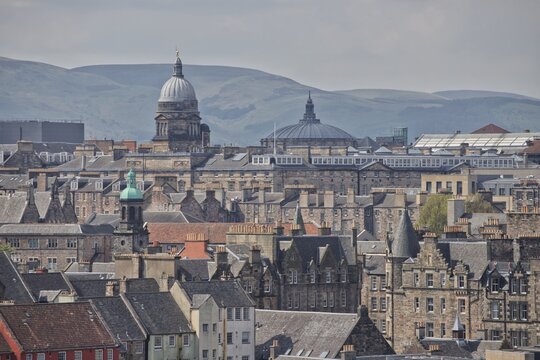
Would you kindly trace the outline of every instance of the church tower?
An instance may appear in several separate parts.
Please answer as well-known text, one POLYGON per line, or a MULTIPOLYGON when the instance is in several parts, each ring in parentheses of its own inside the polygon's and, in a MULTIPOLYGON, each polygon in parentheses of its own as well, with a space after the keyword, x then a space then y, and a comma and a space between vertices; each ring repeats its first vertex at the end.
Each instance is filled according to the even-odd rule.
POLYGON ((162 88, 158 102, 158 109, 155 117, 156 131, 152 141, 154 152, 199 152, 204 151, 204 148, 210 145, 210 130, 208 125, 201 123, 201 119, 198 107, 198 101, 193 87, 189 81, 183 76, 183 68, 181 60, 177 51, 172 77, 166 81, 162 88))

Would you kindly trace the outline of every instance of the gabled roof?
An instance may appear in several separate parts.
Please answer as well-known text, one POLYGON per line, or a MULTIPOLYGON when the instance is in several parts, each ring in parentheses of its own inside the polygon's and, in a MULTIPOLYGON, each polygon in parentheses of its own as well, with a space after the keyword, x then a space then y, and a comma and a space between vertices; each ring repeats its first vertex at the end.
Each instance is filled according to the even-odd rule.
POLYGON ((210 259, 181 259, 178 261, 179 265, 179 271, 181 275, 185 276, 186 281, 208 281, 214 274, 210 274, 209 265, 210 259))
POLYGON ((117 296, 110 296, 108 297, 95 298, 91 300, 94 305, 112 333, 114 338, 120 341, 142 341, 146 340, 146 336, 131 313, 121 297, 117 296))
POLYGON ((341 349, 359 320, 356 314, 309 312, 290 311, 256 310, 256 317, 258 325, 256 329, 256 359, 262 358, 263 353, 268 351, 268 347, 272 344, 272 340, 279 340, 279 346, 278 353, 282 354, 288 352, 296 355, 300 350, 312 357, 325 357, 331 359, 337 358, 341 349))
POLYGON ((399 224, 395 232, 395 236, 391 244, 392 257, 409 258, 413 258, 417 255, 420 250, 419 242, 415 232, 407 210, 403 210, 402 216, 399 224))
POLYGON ((149 335, 156 335, 179 334, 192 332, 188 321, 169 292, 154 292, 150 293, 125 294, 125 298, 127 299, 141 321, 149 335))
MULTIPOLYGON (((106 284, 111 281, 116 282, 120 280, 114 279, 70 279, 70 281, 77 294, 81 298, 94 298, 106 296, 106 284)), ((126 279, 126 292, 128 293, 159 292, 159 286, 154 278, 143 278, 139 279, 126 279)), ((114 295, 118 295, 118 286, 114 286, 114 295)))
POLYGON ((70 287, 60 272, 56 272, 52 273, 27 273, 21 275, 30 290, 36 301, 43 301, 40 298, 40 293, 43 291, 55 290, 66 291, 70 291, 70 287))
POLYGON ((194 296, 197 294, 207 294, 211 295, 220 307, 251 307, 255 304, 237 281, 197 281, 195 282, 187 282, 179 283, 180 287, 185 290, 191 301, 193 301, 194 296))
POLYGON ((294 238, 282 237, 278 237, 280 249, 282 252, 280 255, 281 259, 285 255, 284 251, 288 250, 291 246, 295 246, 302 260, 302 268, 307 269, 308 264, 312 259, 316 261, 320 259, 321 248, 326 248, 325 251, 331 251, 338 262, 342 258, 346 259, 348 264, 352 265, 356 264, 356 252, 352 244, 351 238, 346 236, 299 236, 294 238))
POLYGON ((4 306, 0 306, 0 321, 4 321, 24 350, 34 352, 73 349, 75 343, 77 348, 116 346, 115 341, 108 332, 106 328, 90 303, 86 302, 42 304, 4 306))
POLYGON ((0 252, 0 286, 4 289, 3 300, 12 300, 17 304, 27 304, 35 302, 30 291, 24 282, 8 254, 4 252, 0 252))

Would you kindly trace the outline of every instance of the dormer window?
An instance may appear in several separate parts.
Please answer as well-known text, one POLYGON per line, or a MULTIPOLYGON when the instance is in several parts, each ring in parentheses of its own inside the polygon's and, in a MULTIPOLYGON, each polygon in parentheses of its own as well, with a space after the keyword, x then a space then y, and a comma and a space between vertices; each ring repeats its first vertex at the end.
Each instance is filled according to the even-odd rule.
POLYGON ((458 275, 457 279, 458 285, 457 283, 458 287, 459 288, 465 288, 465 275, 458 275))
POLYGON ((500 289, 500 278, 495 276, 491 278, 491 284, 490 289, 491 287, 491 292, 496 293, 498 293, 500 289))
POLYGON ((289 270, 289 284, 297 284, 298 282, 298 275, 297 270, 289 270))
POLYGON ((326 274, 326 283, 331 283, 332 281, 332 275, 331 271, 327 271, 326 274))
POLYGON ((313 283, 311 284, 316 283, 316 271, 314 270, 313 269, 310 273, 310 282, 313 283))

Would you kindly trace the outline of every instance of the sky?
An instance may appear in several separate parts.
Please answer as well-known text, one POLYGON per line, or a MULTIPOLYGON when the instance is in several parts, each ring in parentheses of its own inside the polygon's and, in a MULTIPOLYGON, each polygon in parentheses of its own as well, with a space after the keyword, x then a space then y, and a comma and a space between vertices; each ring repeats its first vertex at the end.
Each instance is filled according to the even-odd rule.
POLYGON ((68 68, 86 65, 107 64, 168 63, 174 61, 175 47, 179 48, 184 63, 234 66, 252 68, 288 77, 304 84, 327 90, 366 88, 385 88, 433 92, 442 90, 469 89, 513 92, 540 98, 540 0, 505 1, 497 0, 287 0, 70 0, 0 0, 0 56, 48 63, 68 68))

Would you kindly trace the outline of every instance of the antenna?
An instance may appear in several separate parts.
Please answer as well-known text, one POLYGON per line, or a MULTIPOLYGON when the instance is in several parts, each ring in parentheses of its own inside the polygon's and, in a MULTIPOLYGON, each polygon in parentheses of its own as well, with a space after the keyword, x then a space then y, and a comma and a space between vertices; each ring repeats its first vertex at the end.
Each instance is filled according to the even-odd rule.
POLYGON ((274 155, 278 154, 277 153, 276 146, 276 123, 274 120, 274 124, 273 139, 274 155))

